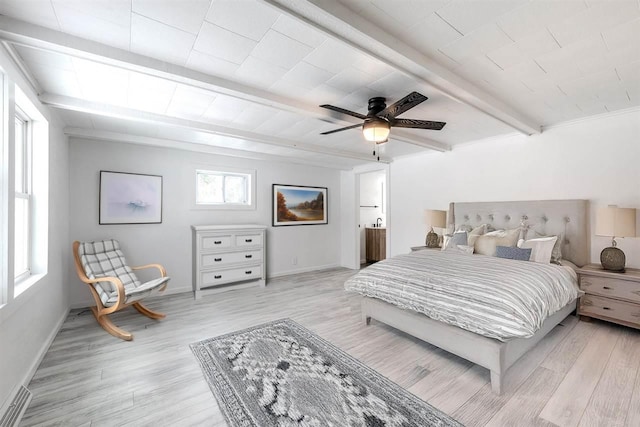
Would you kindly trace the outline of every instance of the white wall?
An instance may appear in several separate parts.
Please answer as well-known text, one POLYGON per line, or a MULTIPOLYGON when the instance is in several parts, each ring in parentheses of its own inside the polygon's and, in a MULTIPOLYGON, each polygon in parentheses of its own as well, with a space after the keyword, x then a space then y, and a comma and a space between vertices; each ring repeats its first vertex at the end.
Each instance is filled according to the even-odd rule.
POLYGON ((48 272, 45 277, 33 285, 0 310, 0 408, 6 408, 18 385, 26 385, 30 379, 68 312, 68 279, 66 267, 69 263, 71 254, 68 237, 68 142, 60 127, 50 126, 49 169, 49 207, 48 272))
MULTIPOLYGON (((297 272, 337 266, 340 264, 340 171, 332 169, 286 163, 267 162, 162 148, 111 142, 72 139, 70 143, 70 161, 73 166, 70 175, 71 201, 70 240, 93 240, 114 238, 120 241, 131 265, 155 262, 163 264, 171 278, 169 292, 192 291, 191 252, 191 225, 256 223, 267 225, 267 273, 269 277, 297 272), (163 219, 161 224, 121 225, 98 225, 98 195, 100 170, 163 175, 163 219), (205 165, 253 169, 257 170, 257 210, 191 210, 191 197, 196 165, 205 165), (328 187, 328 225, 315 225, 280 227, 272 227, 272 187, 273 183, 328 187), (293 257, 297 257, 297 265, 292 264, 293 257)), ((73 307, 87 306, 92 302, 87 287, 78 280, 69 263, 69 269, 72 279, 70 283, 70 300, 73 307)))
MULTIPOLYGON (((600 251, 611 242, 609 238, 593 236, 596 207, 611 204, 640 209, 640 111, 636 110, 603 116, 552 128, 532 137, 515 136, 459 147, 448 153, 433 153, 399 159, 391 164, 391 192, 393 199, 390 224, 393 228, 391 251, 393 255, 408 252, 410 246, 423 244, 426 228, 422 218, 424 209, 448 209, 448 202, 559 199, 589 199, 591 203, 591 257, 593 262, 599 262, 600 251)), ((640 267, 640 238, 630 239, 618 239, 619 247, 627 254, 627 267, 640 267)))
MULTIPOLYGON (((0 413, 4 413, 18 386, 27 384, 34 373, 65 318, 69 310, 67 288, 68 279, 66 265, 68 265, 70 253, 68 242, 68 182, 68 140, 62 131, 62 126, 48 108, 40 104, 35 93, 29 90, 29 86, 4 49, 0 49, 0 66, 8 78, 19 86, 41 115, 49 122, 48 205, 48 259, 47 274, 37 282, 0 308, 0 413)), ((13 263, 12 248, 9 248, 9 262, 13 263)), ((37 252, 43 252, 36 247, 37 252)))
POLYGON ((341 171, 341 192, 342 200, 340 214, 341 236, 340 240, 341 250, 341 266, 352 269, 358 269, 360 265, 359 245, 357 245, 359 237, 359 228, 357 227, 359 219, 359 209, 356 205, 357 195, 356 174, 352 171, 341 171))

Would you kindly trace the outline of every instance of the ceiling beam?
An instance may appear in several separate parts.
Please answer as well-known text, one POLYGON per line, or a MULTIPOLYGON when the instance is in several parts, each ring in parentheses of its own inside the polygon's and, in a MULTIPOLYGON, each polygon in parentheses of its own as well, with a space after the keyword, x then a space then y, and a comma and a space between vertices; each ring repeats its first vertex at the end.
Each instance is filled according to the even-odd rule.
MULTIPOLYGON (((351 116, 331 111, 258 88, 204 73, 163 61, 75 36, 0 15, 0 38, 17 45, 64 54, 127 70, 152 76, 267 106, 338 124, 346 123, 351 124, 361 123, 362 121, 351 116)), ((395 128, 390 139, 399 141, 442 152, 450 150, 450 146, 444 143, 412 135, 395 128)))
POLYGON ((15 48, 13 44, 5 41, 1 41, 2 46, 5 50, 8 55, 19 70, 35 95, 42 92, 42 88, 37 81, 33 76, 24 63, 15 48))
POLYGON ((63 132, 70 137, 92 140, 117 142, 182 150, 233 157, 275 162, 283 162, 301 164, 341 170, 351 170, 353 167, 340 166, 330 162, 309 160, 297 157, 293 157, 263 153, 252 151, 222 147, 218 147, 202 143, 198 143, 186 140, 178 140, 127 134, 116 132, 83 128, 71 127, 64 127, 63 132))
MULTIPOLYGON (((39 96, 40 102, 54 108, 85 113, 143 123, 149 123, 154 125, 180 127, 217 136, 221 138, 220 142, 230 139, 261 143, 321 154, 354 159, 369 162, 377 161, 373 156, 348 151, 326 148, 316 145, 302 143, 285 139, 218 125, 185 119, 159 114, 93 102, 66 96, 45 93, 39 96)), ((381 158, 381 162, 390 162, 388 158, 381 158)))
MULTIPOLYGON (((320 108, 312 109, 308 106, 293 99, 275 94, 258 88, 200 72, 181 66, 114 47, 22 21, 0 15, 0 38, 18 45, 67 55, 131 71, 140 73, 234 97, 267 106, 298 113, 326 118, 327 114, 323 114, 320 108)), ((334 115, 334 121, 342 121, 342 116, 334 115)), ((351 122, 350 118, 345 116, 343 120, 351 122)))
POLYGON ((262 0, 284 13, 315 27, 329 36, 353 47, 365 54, 381 61, 411 76, 428 84, 441 93, 457 101, 470 106, 526 135, 541 133, 541 125, 534 120, 503 101, 494 97, 441 65, 426 55, 411 47, 355 13, 337 1, 315 0, 262 0))

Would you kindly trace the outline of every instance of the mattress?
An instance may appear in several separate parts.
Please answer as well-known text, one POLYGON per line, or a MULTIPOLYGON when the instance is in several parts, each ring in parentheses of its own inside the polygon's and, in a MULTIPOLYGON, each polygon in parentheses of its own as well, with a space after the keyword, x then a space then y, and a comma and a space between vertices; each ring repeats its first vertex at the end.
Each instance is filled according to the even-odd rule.
POLYGON ((345 289, 367 297, 376 298, 400 307, 421 313, 431 318, 484 336, 502 341, 533 336, 542 325, 546 318, 575 300, 580 294, 576 276, 568 267, 447 251, 423 250, 391 258, 377 263, 362 270, 345 282, 345 289))

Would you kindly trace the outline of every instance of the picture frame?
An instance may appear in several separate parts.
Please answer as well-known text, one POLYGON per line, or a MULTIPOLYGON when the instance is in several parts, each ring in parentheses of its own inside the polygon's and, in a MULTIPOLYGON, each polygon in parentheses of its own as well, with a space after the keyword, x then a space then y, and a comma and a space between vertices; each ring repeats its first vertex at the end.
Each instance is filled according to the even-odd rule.
POLYGON ((327 187, 300 186, 279 184, 273 184, 272 189, 272 226, 281 226, 316 225, 328 224, 328 210, 327 187))
POLYGON ((155 224, 162 223, 162 195, 163 185, 162 176, 122 172, 106 171, 100 170, 99 199, 99 225, 118 224, 155 224))

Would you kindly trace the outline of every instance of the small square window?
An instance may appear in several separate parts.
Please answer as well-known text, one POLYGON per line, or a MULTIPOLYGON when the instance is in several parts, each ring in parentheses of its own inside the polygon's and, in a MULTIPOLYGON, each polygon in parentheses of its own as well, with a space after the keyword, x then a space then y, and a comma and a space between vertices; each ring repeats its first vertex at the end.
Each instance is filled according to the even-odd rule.
POLYGON ((208 170, 196 169, 196 190, 195 203, 197 207, 228 208, 247 208, 253 205, 253 184, 255 172, 250 171, 244 172, 234 171, 208 170))

